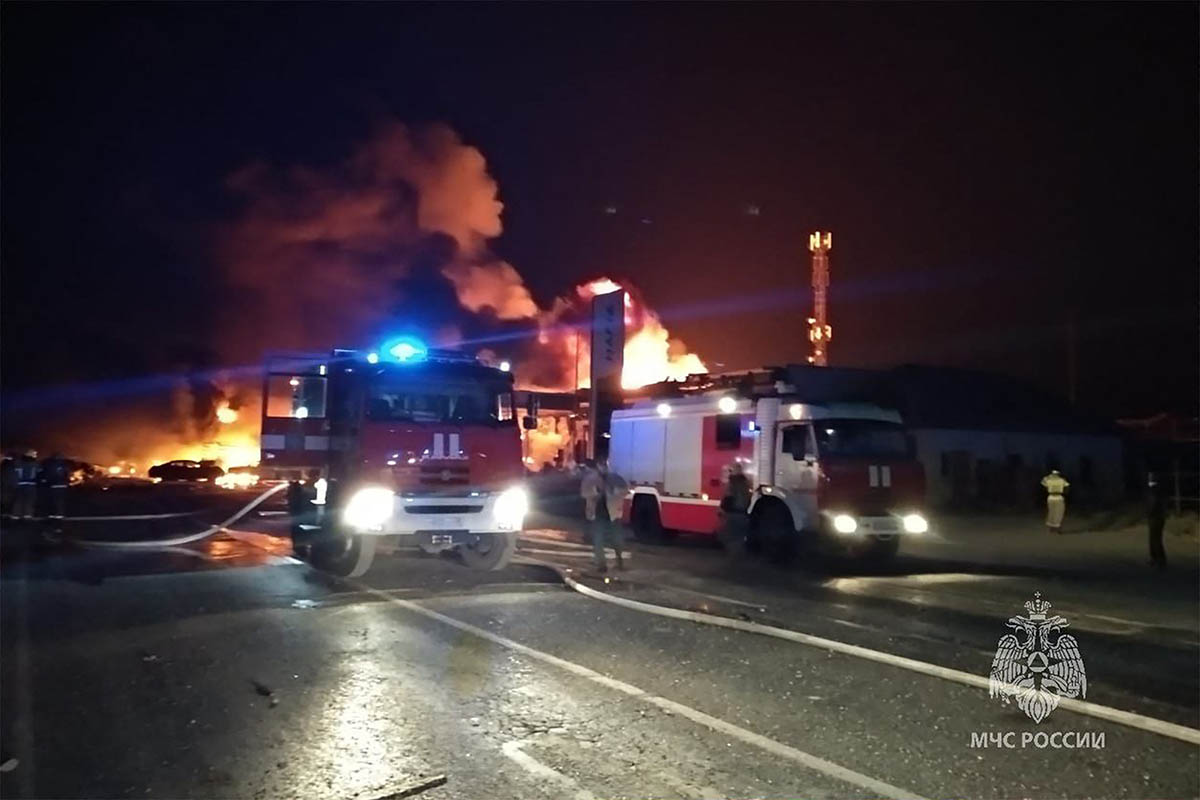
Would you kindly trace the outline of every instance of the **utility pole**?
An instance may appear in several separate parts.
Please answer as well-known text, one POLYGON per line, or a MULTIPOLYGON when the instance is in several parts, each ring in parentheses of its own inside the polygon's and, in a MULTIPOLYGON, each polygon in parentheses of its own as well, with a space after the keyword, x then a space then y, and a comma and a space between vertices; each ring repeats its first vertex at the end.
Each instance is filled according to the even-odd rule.
POLYGON ((830 280, 828 254, 832 246, 832 233, 819 231, 810 234, 809 248, 812 253, 812 283, 814 302, 813 315, 808 318, 809 330, 809 338, 812 345, 812 353, 808 358, 808 363, 817 366, 828 366, 828 343, 832 338, 832 327, 828 321, 827 292, 830 280))

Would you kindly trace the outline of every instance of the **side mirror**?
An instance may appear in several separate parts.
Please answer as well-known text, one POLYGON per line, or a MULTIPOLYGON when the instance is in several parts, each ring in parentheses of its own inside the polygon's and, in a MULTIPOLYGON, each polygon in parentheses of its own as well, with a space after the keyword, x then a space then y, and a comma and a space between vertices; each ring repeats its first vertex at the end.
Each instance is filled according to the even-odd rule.
POLYGON ((535 415, 526 414, 522 419, 522 426, 525 430, 530 431, 537 429, 537 420, 535 415))

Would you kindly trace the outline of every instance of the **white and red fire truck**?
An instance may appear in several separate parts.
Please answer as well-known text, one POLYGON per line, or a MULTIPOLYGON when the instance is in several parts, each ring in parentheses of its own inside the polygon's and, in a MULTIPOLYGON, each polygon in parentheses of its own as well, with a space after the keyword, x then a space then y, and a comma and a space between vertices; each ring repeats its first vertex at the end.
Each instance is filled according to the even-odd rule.
POLYGON ((298 549, 324 569, 353 577, 366 572, 381 541, 385 549, 413 545, 429 552, 456 549, 469 567, 499 570, 511 559, 528 505, 511 374, 461 353, 428 349, 417 340, 405 338, 389 342, 377 352, 336 350, 326 356, 286 355, 269 358, 264 389, 260 468, 264 477, 290 480, 316 487, 314 524, 294 528, 298 549))
POLYGON ((837 386, 803 366, 732 375, 691 376, 686 382, 654 386, 630 407, 613 413, 609 457, 610 465, 633 485, 626 516, 639 538, 654 539, 671 530, 716 536, 721 528, 720 504, 731 466, 739 463, 754 487, 750 507, 749 544, 781 557, 805 550, 885 559, 895 554, 902 536, 926 533, 929 526, 923 513, 924 475, 898 411, 858 399, 864 395, 837 386), (820 392, 806 384, 821 382, 820 392))

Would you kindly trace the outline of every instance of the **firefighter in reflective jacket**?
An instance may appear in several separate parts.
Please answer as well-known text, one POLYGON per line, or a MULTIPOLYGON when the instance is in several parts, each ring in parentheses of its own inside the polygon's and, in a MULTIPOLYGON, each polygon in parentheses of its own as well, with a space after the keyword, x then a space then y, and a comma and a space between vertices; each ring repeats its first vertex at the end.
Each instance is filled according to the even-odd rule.
POLYGON ((1051 470, 1051 472, 1042 479, 1041 484, 1047 491, 1047 507, 1046 526, 1051 533, 1060 534, 1065 511, 1065 493, 1070 484, 1066 479, 1062 477, 1058 470, 1051 470))
POLYGON ((50 504, 48 515, 50 519, 59 520, 63 519, 65 515, 65 504, 70 472, 70 464, 61 454, 56 452, 42 464, 42 475, 49 492, 50 504))
POLYGON ((37 496, 37 481, 39 468, 36 451, 28 450, 16 464, 16 476, 17 482, 15 500, 12 514, 19 519, 30 520, 34 518, 37 496))

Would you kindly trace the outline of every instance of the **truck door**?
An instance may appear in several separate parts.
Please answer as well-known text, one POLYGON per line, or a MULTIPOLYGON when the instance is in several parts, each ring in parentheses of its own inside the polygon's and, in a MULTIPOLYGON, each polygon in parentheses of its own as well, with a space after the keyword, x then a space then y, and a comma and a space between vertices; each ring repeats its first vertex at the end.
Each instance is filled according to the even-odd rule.
POLYGON ((793 511, 802 513, 805 519, 796 521, 808 527, 816 523, 819 471, 815 440, 811 424, 804 423, 783 427, 779 433, 777 446, 775 484, 786 491, 793 511))

